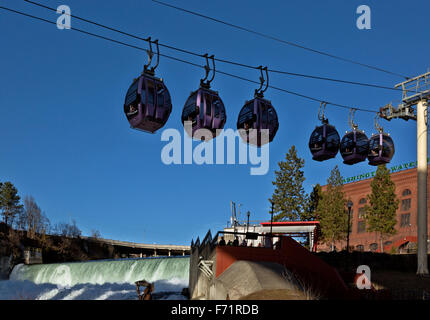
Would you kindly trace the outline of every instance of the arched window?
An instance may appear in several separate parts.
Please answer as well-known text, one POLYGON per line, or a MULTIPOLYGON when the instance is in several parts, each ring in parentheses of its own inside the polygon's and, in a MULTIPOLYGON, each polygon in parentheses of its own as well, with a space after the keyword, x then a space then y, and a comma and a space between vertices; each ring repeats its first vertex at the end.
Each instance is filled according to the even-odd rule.
POLYGON ((362 198, 359 200, 359 204, 365 204, 367 202, 366 198, 362 198))
POLYGON ((372 252, 375 252, 378 248, 378 247, 377 243, 371 243, 369 247, 372 252))
POLYGON ((411 191, 409 189, 405 189, 402 193, 402 196, 406 196, 411 195, 411 191))
POLYGON ((356 248, 356 250, 362 252, 364 251, 364 246, 360 244, 361 245, 357 245, 356 248))

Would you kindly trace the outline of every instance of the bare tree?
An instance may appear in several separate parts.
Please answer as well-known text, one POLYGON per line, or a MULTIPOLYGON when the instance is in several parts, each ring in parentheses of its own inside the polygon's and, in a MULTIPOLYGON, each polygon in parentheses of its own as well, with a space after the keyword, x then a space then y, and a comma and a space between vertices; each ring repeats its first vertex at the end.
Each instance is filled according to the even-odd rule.
POLYGON ((76 238, 80 236, 81 236, 81 230, 77 227, 75 219, 74 221, 73 219, 71 224, 67 223, 58 223, 55 228, 55 233, 58 235, 72 238, 76 238))
POLYGON ((24 230, 27 230, 29 237, 33 237, 37 234, 45 234, 49 229, 50 224, 48 219, 41 209, 37 204, 33 196, 26 196, 24 199, 24 212, 20 215, 19 220, 22 227, 24 227, 24 230))
POLYGON ((94 229, 91 230, 91 235, 90 237, 94 239, 98 239, 101 238, 101 234, 98 230, 94 229))

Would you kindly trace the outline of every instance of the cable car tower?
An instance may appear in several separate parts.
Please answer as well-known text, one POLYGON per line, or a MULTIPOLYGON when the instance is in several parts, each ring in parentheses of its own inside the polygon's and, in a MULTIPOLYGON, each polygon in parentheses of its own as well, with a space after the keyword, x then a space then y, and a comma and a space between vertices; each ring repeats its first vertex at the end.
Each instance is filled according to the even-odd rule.
POLYGON ((417 249, 417 275, 429 275, 427 257, 428 248, 427 201, 427 140, 427 133, 428 129, 427 120, 428 100, 430 100, 430 72, 423 74, 396 85, 395 88, 402 88, 402 103, 396 108, 390 104, 380 109, 380 113, 381 117, 389 121, 395 118, 403 119, 407 121, 410 119, 417 121, 417 180, 418 198, 417 221, 418 230, 417 241, 418 248, 417 249), (416 114, 413 107, 416 105, 416 114))

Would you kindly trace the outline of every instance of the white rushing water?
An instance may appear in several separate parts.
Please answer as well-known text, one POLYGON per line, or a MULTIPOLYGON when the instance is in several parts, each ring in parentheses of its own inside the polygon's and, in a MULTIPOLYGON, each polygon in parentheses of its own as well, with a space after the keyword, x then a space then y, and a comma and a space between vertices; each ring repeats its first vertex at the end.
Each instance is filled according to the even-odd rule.
POLYGON ((155 288, 153 297, 157 299, 186 299, 180 294, 183 288, 188 287, 189 267, 189 257, 162 257, 158 258, 126 259, 52 264, 30 265, 17 265, 13 270, 8 281, 0 281, 0 300, 11 299, 32 299, 45 300, 52 299, 56 300, 61 299, 67 300, 74 299, 92 300, 109 299, 119 300, 126 299, 137 299, 135 281, 144 280, 153 283, 155 288))

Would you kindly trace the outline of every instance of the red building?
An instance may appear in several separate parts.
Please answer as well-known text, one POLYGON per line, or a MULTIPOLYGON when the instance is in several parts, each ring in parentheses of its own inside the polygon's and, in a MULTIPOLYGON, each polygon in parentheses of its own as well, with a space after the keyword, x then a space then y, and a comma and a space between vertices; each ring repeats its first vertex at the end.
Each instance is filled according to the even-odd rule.
MULTIPOLYGON (((393 171, 409 167, 413 167, 415 163, 411 163, 404 166, 396 167, 392 167, 391 179, 396 184, 396 194, 399 201, 399 207, 397 211, 397 215, 396 234, 383 239, 384 248, 384 252, 410 252, 416 246, 417 238, 417 169, 415 168, 394 172, 393 171)), ((352 226, 350 232, 350 248, 359 251, 381 251, 379 235, 375 232, 366 232, 366 222, 363 215, 365 214, 364 207, 368 201, 366 196, 371 193, 371 189, 370 185, 374 172, 345 179, 344 190, 346 198, 351 200, 353 204, 351 212, 351 218, 352 226), (364 179, 360 181, 354 180, 364 179)), ((346 241, 339 241, 335 244, 337 250, 346 249, 346 241)), ((328 251, 328 246, 323 244, 319 244, 319 251, 328 251)), ((427 195, 428 207, 430 210, 430 194, 427 195)), ((428 213, 428 230, 430 230, 430 216, 428 213)), ((427 190, 430 191, 429 176, 427 182, 427 190)))

